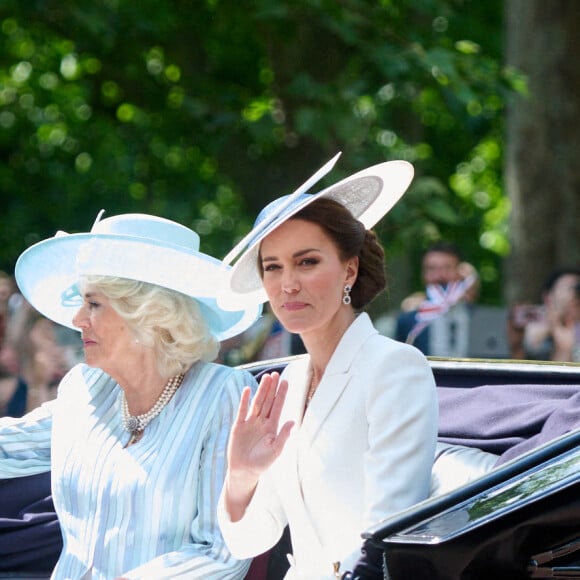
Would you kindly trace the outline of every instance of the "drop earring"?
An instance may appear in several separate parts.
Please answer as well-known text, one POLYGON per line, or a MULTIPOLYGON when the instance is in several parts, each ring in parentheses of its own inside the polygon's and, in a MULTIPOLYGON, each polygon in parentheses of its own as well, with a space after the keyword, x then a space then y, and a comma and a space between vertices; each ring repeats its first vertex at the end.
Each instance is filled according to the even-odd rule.
POLYGON ((351 298, 350 293, 352 289, 351 285, 347 284, 344 287, 344 292, 343 296, 342 301, 344 305, 350 305, 351 303, 351 298))

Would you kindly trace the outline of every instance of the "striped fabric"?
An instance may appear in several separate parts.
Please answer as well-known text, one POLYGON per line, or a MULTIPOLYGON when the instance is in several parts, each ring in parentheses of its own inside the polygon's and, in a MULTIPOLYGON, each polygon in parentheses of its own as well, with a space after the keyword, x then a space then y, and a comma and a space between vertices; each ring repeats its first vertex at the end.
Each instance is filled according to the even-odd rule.
POLYGON ((173 399, 149 425, 141 441, 125 449, 129 436, 123 427, 121 417, 121 389, 107 374, 82 364, 73 368, 61 383, 57 399, 46 404, 21 419, 0 418, 0 477, 14 477, 51 470, 53 497, 64 537, 64 549, 52 576, 53 580, 113 580, 118 577, 156 580, 170 578, 238 579, 245 576, 249 562, 234 559, 224 544, 216 520, 216 508, 225 473, 227 440, 243 387, 257 384, 251 374, 210 363, 198 363, 188 373, 173 399))

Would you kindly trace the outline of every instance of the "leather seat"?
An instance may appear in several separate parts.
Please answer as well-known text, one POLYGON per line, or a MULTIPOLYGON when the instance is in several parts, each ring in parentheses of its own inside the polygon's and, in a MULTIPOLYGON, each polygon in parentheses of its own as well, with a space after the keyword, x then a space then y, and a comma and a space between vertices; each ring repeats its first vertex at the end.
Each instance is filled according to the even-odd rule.
POLYGON ((432 470, 430 497, 441 495, 472 481, 491 471, 500 456, 476 448, 453 444, 437 442, 435 458, 432 470))

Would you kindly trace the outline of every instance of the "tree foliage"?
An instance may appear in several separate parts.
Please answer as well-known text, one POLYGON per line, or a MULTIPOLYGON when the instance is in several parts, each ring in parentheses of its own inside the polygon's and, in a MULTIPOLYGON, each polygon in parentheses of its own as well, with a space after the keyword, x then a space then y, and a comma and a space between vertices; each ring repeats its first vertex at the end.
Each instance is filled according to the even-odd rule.
POLYGON ((83 0, 4 0, 0 6, 0 193, 3 199, 0 268, 11 269, 19 253, 34 241, 52 235, 56 230, 87 231, 101 207, 110 215, 126 212, 149 212, 180 221, 201 233, 203 250, 220 257, 248 230, 258 210, 268 201, 292 190, 340 149, 344 154, 326 184, 382 160, 402 158, 414 163, 417 176, 410 191, 378 230, 390 253, 402 253, 415 263, 424 244, 441 236, 456 241, 481 271, 487 296, 499 298, 499 260, 508 250, 506 231, 508 207, 501 185, 502 115, 506 97, 518 79, 501 65, 501 1, 462 0, 258 0, 248 3, 220 0, 177 1, 83 0))

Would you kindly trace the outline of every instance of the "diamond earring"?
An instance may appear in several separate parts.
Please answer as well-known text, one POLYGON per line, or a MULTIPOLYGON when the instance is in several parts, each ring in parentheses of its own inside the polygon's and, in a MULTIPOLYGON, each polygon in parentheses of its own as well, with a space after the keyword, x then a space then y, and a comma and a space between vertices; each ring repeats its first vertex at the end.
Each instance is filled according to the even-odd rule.
POLYGON ((343 304, 347 305, 351 304, 351 300, 350 293, 352 289, 351 285, 347 284, 344 287, 344 292, 342 300, 343 304))

